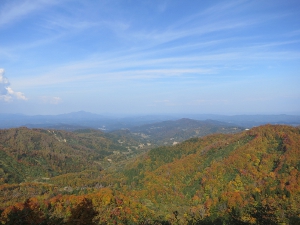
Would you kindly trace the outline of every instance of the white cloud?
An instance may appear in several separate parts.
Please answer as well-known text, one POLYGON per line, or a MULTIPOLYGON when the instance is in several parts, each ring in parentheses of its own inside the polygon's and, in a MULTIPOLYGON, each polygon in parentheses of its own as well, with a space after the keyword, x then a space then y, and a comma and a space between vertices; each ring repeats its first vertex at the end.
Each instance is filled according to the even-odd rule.
POLYGON ((23 93, 19 92, 15 92, 10 86, 10 84, 8 80, 4 75, 5 70, 2 68, 0 68, 0 100, 3 100, 7 102, 12 101, 13 97, 14 98, 22 100, 27 100, 23 93))
POLYGON ((7 88, 10 85, 8 79, 5 77, 4 77, 3 73, 4 75, 4 69, 0 68, 0 96, 5 95, 8 93, 7 88))

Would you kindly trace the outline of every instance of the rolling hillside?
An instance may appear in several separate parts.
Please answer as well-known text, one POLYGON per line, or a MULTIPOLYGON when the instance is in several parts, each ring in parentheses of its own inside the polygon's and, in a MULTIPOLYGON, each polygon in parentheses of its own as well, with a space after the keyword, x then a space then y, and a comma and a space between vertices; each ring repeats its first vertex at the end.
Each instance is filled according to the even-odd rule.
POLYGON ((103 160, 106 157, 112 155, 117 151, 127 151, 126 148, 118 143, 117 138, 112 135, 107 135, 100 131, 90 130, 79 130, 74 133, 54 130, 30 129, 24 127, 5 130, 0 130, 0 163, 1 183, 19 183, 25 181, 31 181, 43 177, 47 178, 63 174, 74 172, 80 172, 88 169, 99 171, 104 167, 103 160))
POLYGON ((169 121, 135 128, 135 133, 128 130, 121 130, 110 133, 105 133, 101 131, 92 129, 81 129, 70 132, 61 130, 43 129, 29 129, 25 127, 0 130, 0 163, 1 183, 19 183, 25 181, 32 181, 43 177, 48 178, 68 173, 74 173, 86 170, 94 170, 98 171, 108 167, 113 163, 126 162, 127 159, 132 157, 155 146, 166 144, 171 145, 177 141, 182 141, 196 135, 201 136, 208 133, 218 132, 236 132, 239 128, 229 127, 223 123, 213 122, 205 122, 183 119, 176 121, 169 121))
POLYGON ((173 146, 165 146, 153 149, 137 157, 127 159, 127 163, 96 172, 77 172, 62 174, 42 183, 10 184, 0 185, 1 192, 7 194, 0 196, 3 207, 2 221, 9 221, 10 215, 15 215, 8 205, 14 205, 23 198, 8 199, 4 198, 21 192, 30 198, 27 202, 19 203, 15 206, 20 213, 29 208, 33 214, 37 209, 40 214, 37 218, 46 221, 50 220, 48 215, 61 221, 68 221, 76 210, 84 205, 89 205, 90 213, 95 211, 100 214, 90 214, 96 224, 246 224, 300 224, 300 218, 300 129, 295 127, 275 125, 266 125, 235 134, 214 134, 199 138, 193 138, 173 146), (64 192, 58 191, 67 184, 67 188, 64 192), (84 190, 81 183, 86 183, 84 190))
POLYGON ((300 196, 300 163, 299 159, 300 151, 300 129, 286 126, 275 126, 267 125, 232 135, 216 134, 200 138, 194 138, 172 147, 162 147, 154 149, 128 165, 126 169, 121 171, 115 182, 120 181, 120 190, 128 190, 134 196, 138 196, 143 199, 146 205, 150 208, 165 215, 171 216, 172 212, 176 211, 181 220, 200 221, 216 222, 219 217, 229 221, 233 216, 236 222, 251 224, 258 220, 258 216, 265 217, 265 224, 276 224, 280 222, 288 222, 287 216, 292 220, 299 216, 300 196), (261 215, 257 210, 261 210, 261 215))

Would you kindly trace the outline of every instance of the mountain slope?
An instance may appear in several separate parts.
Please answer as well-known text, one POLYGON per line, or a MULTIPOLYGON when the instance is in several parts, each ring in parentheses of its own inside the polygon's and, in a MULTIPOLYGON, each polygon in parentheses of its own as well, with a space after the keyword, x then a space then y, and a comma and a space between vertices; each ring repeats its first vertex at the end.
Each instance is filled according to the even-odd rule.
POLYGON ((112 155, 116 152, 120 152, 127 151, 127 148, 118 142, 118 136, 108 134, 95 130, 79 130, 73 133, 69 132, 53 130, 34 129, 22 128, 4 130, 0 130, 0 165, 1 183, 19 183, 23 181, 29 181, 43 177, 51 177, 67 173, 80 172, 87 169, 90 169, 98 171, 102 169, 105 164, 104 158, 112 155))
MULTIPOLYGON (((266 125, 235 134, 215 134, 199 138, 193 138, 174 146, 165 146, 153 149, 138 157, 129 159, 127 165, 100 171, 73 173, 64 174, 50 179, 53 184, 59 180, 63 184, 67 183, 75 189, 66 188, 65 192, 60 192, 52 186, 46 187, 46 184, 24 184, 14 187, 7 185, 0 185, 2 205, 14 204, 15 199, 10 200, 6 197, 18 194, 23 196, 26 188, 26 196, 32 197, 32 189, 42 191, 36 191, 36 198, 32 198, 29 203, 22 203, 21 208, 31 204, 40 212, 53 218, 57 216, 65 221, 79 201, 86 198, 90 199, 104 224, 225 224, 229 225, 236 224, 300 224, 300 129, 288 126, 266 125), (80 192, 76 187, 83 182, 94 182, 95 186, 85 186, 80 192), (87 176, 91 176, 92 181, 86 180, 87 176), (53 197, 53 194, 64 194, 53 197)), ((13 208, 7 207, 2 214, 3 221, 7 221, 9 213, 14 212, 13 208)), ((91 136, 97 137, 92 132, 91 136)))
POLYGON ((299 213, 300 199, 300 162, 299 158, 300 152, 300 133, 298 128, 267 125, 233 135, 212 135, 198 139, 194 138, 176 146, 158 148, 152 150, 128 166, 119 176, 123 177, 121 185, 126 190, 131 189, 132 196, 137 195, 149 202, 149 206, 154 209, 169 214, 176 210, 181 216, 186 212, 190 212, 199 221, 209 217, 212 221, 214 218, 227 216, 238 211, 236 218, 241 222, 250 223, 256 219, 253 214, 257 208, 268 209, 276 221, 286 222, 288 216, 293 217, 299 213))
MULTIPOLYGON (((23 181, 31 181, 43 177, 52 177, 68 173, 80 172, 87 169, 94 169, 99 170, 104 167, 108 166, 113 162, 123 161, 137 154, 142 150, 146 150, 170 139, 170 135, 174 137, 172 142, 186 139, 192 136, 218 131, 229 132, 235 132, 231 127, 227 127, 223 123, 213 122, 203 122, 184 119, 177 121, 169 121, 162 123, 136 128, 147 132, 150 128, 151 132, 146 133, 152 137, 150 139, 139 137, 128 130, 122 130, 110 133, 105 133, 99 130, 87 129, 82 129, 69 132, 56 130, 34 129, 29 129, 25 127, 4 130, 0 130, 0 173, 2 177, 1 183, 19 183, 23 181), (159 126, 163 129, 152 129, 152 126, 159 126), (150 140, 152 145, 146 145, 150 140), (109 157, 105 161, 104 157, 109 157)), ((72 115, 81 119, 82 113, 72 115)))

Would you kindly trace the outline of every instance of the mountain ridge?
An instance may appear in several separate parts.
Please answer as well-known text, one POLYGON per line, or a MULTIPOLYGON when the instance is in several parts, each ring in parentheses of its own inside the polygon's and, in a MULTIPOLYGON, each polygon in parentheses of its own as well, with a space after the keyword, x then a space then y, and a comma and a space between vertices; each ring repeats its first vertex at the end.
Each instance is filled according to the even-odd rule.
POLYGON ((235 115, 231 116, 208 114, 202 114, 194 115, 196 114, 152 115, 134 115, 130 116, 112 115, 105 115, 105 116, 93 113, 81 111, 56 115, 35 115, 31 116, 19 114, 0 114, 0 128, 10 128, 24 126, 26 125, 32 128, 47 128, 62 124, 98 129, 99 128, 103 128, 110 131, 125 128, 130 128, 137 126, 169 120, 177 120, 183 118, 187 118, 197 120, 205 120, 210 119, 234 124, 238 126, 249 128, 269 123, 274 124, 300 125, 300 115, 288 115, 284 114, 276 115, 235 115))

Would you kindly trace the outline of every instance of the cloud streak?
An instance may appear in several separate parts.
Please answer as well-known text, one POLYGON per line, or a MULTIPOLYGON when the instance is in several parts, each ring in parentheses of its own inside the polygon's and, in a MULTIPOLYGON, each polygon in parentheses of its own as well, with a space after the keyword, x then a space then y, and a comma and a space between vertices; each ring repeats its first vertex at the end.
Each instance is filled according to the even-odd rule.
POLYGON ((4 5, 0 11, 0 27, 17 21, 30 14, 46 6, 53 4, 57 2, 56 0, 29 0, 19 1, 13 0, 8 2, 8 4, 4 5))
MULTIPOLYGON (((266 49, 266 47, 272 47, 272 43, 266 46, 259 44, 241 48, 231 48, 224 50, 208 52, 204 55, 189 54, 185 56, 178 56, 152 57, 151 50, 146 53, 140 52, 129 54, 117 54, 109 57, 99 56, 94 58, 90 58, 80 61, 76 61, 50 69, 42 75, 29 77, 19 80, 20 84, 27 87, 34 87, 46 85, 66 84, 79 81, 83 83, 88 82, 115 81, 138 80, 143 81, 170 78, 175 78, 183 80, 192 79, 213 75, 219 77, 223 77, 226 75, 221 71, 234 71, 258 64, 262 64, 269 61, 283 61, 296 60, 300 59, 300 52, 283 50, 266 49)), ((279 43, 274 43, 275 47, 279 43)))

